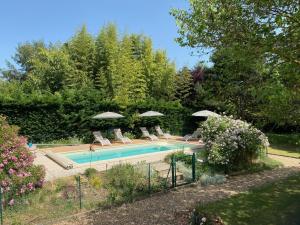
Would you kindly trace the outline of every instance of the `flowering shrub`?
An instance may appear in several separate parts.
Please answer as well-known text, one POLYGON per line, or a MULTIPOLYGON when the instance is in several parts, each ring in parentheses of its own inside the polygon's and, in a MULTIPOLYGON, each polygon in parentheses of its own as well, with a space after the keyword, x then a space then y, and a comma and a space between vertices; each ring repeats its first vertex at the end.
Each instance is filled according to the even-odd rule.
POLYGON ((26 138, 18 135, 18 128, 15 126, 11 126, 6 122, 5 117, 0 116, 0 184, 3 190, 6 197, 6 204, 10 205, 14 205, 15 198, 26 194, 33 191, 38 187, 41 187, 43 184, 45 173, 43 167, 33 165, 33 160, 34 158, 31 152, 27 149, 26 144, 27 143, 26 138))
POLYGON ((205 142, 205 147, 207 150, 207 157, 208 163, 213 164, 227 170, 235 170, 240 168, 249 166, 258 156, 260 152, 266 148, 269 145, 267 137, 259 130, 247 123, 240 120, 235 120, 226 116, 221 117, 212 117, 203 123, 201 127, 203 141, 205 142))

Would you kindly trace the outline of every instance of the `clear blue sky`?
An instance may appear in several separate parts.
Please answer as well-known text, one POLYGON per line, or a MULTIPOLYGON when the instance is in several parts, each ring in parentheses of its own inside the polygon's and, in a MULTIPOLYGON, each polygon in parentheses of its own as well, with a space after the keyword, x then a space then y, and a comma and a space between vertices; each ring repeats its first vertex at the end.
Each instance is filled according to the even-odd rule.
MULTIPOLYGON (((187 8, 188 4, 187 0, 10 0, 1 2, 0 25, 2 31, 0 37, 0 68, 5 67, 5 60, 10 60, 15 51, 17 44, 23 42, 35 40, 43 40, 46 42, 63 42, 69 39, 83 24, 87 25, 88 29, 92 34, 96 35, 101 27, 108 22, 114 22, 118 27, 121 32, 134 33, 142 33, 152 38, 154 47, 159 48, 166 49, 170 59, 175 61, 179 68, 185 65, 192 66, 202 58, 191 55, 191 49, 180 47, 174 40, 177 36, 177 29, 174 18, 169 14, 170 8, 187 8)), ((205 57, 201 60, 207 60, 205 57)))

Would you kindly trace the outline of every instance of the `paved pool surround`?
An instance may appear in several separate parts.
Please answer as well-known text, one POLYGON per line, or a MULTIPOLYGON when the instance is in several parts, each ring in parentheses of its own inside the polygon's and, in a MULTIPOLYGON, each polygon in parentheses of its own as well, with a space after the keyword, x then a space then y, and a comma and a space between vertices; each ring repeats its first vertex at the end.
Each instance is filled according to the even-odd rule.
MULTIPOLYGON (((45 153, 50 151, 62 155, 77 152, 88 152, 90 148, 90 145, 78 145, 74 146, 65 146, 50 148, 38 149, 36 155, 34 162, 34 164, 39 165, 45 166, 46 172, 46 181, 51 181, 63 177, 75 175, 84 172, 87 168, 92 167, 100 171, 104 171, 110 168, 114 165, 122 163, 128 163, 135 164, 144 161, 149 163, 163 160, 165 156, 175 151, 178 151, 182 149, 174 149, 165 151, 149 153, 139 155, 135 155, 121 158, 117 158, 105 160, 91 162, 79 164, 75 162, 73 164, 73 168, 68 170, 65 169, 47 157, 45 153)), ((103 149, 118 148, 123 146, 150 145, 154 144, 155 142, 144 140, 136 139, 138 140, 133 140, 132 144, 113 143, 112 146, 107 146, 103 147, 99 145, 95 145, 92 147, 98 150, 103 149)), ((191 153, 197 151, 204 146, 198 142, 188 142, 191 144, 196 145, 191 149, 186 149, 185 152, 189 152, 191 153)), ((164 144, 168 143, 172 144, 177 143, 175 144, 181 143, 183 144, 187 142, 175 140, 166 140, 162 139, 156 142, 157 144, 161 143, 164 144)))

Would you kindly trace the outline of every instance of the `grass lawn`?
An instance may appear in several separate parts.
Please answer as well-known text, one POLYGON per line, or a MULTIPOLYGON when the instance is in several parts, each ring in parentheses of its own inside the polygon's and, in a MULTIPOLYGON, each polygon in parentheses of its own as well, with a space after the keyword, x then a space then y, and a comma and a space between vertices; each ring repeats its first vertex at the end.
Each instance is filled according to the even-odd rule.
POLYGON ((255 189, 246 193, 239 194, 230 198, 206 205, 202 205, 197 208, 197 211, 202 215, 211 215, 220 217, 226 225, 300 225, 300 174, 299 174, 283 180, 255 189))
POLYGON ((289 134, 276 134, 268 133, 267 135, 270 143, 271 145, 268 149, 268 153, 274 154, 292 157, 300 158, 300 135, 299 133, 289 134))
POLYGON ((271 145, 268 149, 268 153, 280 155, 292 157, 300 158, 300 149, 296 147, 284 146, 273 146, 271 145))

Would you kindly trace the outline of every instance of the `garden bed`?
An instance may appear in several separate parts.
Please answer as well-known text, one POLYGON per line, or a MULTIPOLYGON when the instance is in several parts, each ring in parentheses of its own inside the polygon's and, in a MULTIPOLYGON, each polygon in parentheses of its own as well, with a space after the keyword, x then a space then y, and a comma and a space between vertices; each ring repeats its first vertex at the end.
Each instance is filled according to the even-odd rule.
POLYGON ((233 177, 226 182, 220 185, 215 185, 203 186, 197 185, 183 187, 163 194, 155 194, 148 198, 128 204, 124 204, 120 207, 115 207, 105 210, 100 209, 83 215, 79 215, 64 221, 59 221, 55 224, 72 225, 77 225, 90 224, 99 225, 130 224, 147 225, 151 224, 170 225, 170 224, 177 225, 188 224, 192 209, 200 202, 204 204, 226 198, 231 196, 268 183, 272 183, 290 176, 291 175, 300 172, 300 168, 277 168, 279 169, 270 170, 252 174, 237 176, 233 177))

